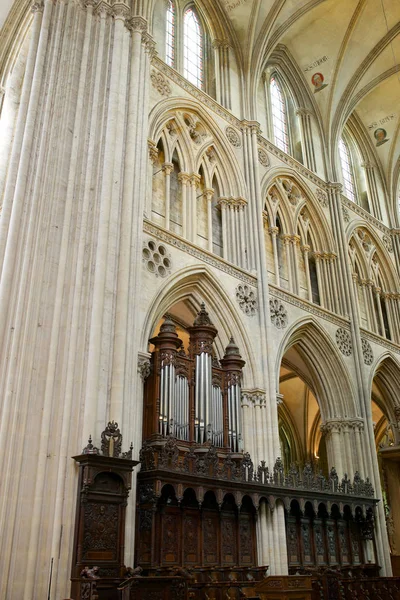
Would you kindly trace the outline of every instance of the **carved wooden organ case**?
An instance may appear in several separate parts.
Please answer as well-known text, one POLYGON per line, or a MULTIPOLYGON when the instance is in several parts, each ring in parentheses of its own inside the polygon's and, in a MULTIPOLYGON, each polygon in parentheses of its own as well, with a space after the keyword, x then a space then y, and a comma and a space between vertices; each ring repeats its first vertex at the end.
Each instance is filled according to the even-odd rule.
POLYGON ((244 363, 232 338, 221 361, 217 360, 213 348, 217 330, 211 322, 203 304, 189 332, 189 350, 187 355, 172 320, 167 314, 157 336, 149 340, 154 347, 151 359, 151 373, 145 384, 143 427, 142 469, 138 476, 137 564, 147 569, 180 566, 203 567, 254 566, 256 562, 255 513, 253 504, 239 497, 240 482, 230 483, 224 492, 219 488, 217 480, 223 469, 234 471, 243 462, 241 408, 241 380, 244 363))

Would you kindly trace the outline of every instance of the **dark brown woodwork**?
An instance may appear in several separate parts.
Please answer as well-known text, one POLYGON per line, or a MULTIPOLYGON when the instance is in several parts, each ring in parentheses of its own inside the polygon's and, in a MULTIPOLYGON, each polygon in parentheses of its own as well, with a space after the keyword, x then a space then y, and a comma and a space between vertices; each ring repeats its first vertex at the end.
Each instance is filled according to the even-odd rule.
POLYGON ((138 462, 132 460, 132 448, 126 453, 121 453, 122 437, 116 423, 110 423, 102 435, 101 453, 92 443, 91 439, 81 455, 73 457, 79 465, 79 477, 72 573, 72 594, 78 596, 81 586, 73 582, 80 577, 84 567, 98 566, 98 576, 102 578, 112 577, 119 578, 122 572, 124 561, 125 515, 128 495, 131 485, 132 469, 138 462))

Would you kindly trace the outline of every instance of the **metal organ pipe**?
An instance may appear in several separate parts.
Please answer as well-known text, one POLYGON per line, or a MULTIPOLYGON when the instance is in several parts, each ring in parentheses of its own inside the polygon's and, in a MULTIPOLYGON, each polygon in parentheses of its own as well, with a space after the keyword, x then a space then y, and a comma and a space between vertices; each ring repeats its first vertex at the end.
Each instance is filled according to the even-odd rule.
POLYGON ((170 435, 185 441, 194 441, 200 444, 210 441, 216 447, 229 446, 234 453, 242 451, 241 381, 242 368, 245 364, 240 355, 239 350, 232 338, 226 348, 224 356, 221 361, 213 361, 213 344, 217 332, 203 304, 190 330, 189 358, 185 353, 171 317, 166 316, 158 335, 149 341, 155 345, 154 357, 155 363, 154 375, 157 383, 155 409, 149 416, 145 426, 149 436, 154 433, 154 426, 158 418, 157 432, 164 437, 170 435))

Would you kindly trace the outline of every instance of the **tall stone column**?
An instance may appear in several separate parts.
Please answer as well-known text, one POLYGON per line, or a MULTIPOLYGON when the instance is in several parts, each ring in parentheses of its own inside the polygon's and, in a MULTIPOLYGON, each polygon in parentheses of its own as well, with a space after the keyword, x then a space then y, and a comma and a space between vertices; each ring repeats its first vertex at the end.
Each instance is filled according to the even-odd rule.
POLYGON ((189 229, 188 222, 188 216, 189 212, 188 209, 189 198, 188 198, 190 175, 185 172, 180 172, 178 175, 178 179, 181 185, 181 190, 182 212, 182 235, 184 238, 188 238, 188 233, 189 229))
POLYGON ((162 168, 165 178, 165 229, 170 229, 170 208, 171 210, 170 203, 170 175, 174 168, 173 163, 163 163, 162 168))
POLYGON ((213 253, 213 238, 212 215, 212 202, 214 194, 214 189, 204 189, 204 197, 206 201, 207 205, 207 225, 208 247, 208 251, 213 253))
POLYGON ((231 101, 230 68, 229 54, 230 46, 229 41, 224 39, 215 39, 213 42, 213 46, 215 55, 216 77, 216 86, 217 102, 221 103, 226 109, 231 109, 231 101))
POLYGON ((309 256, 310 246, 306 244, 301 247, 302 254, 303 252, 303 257, 305 268, 306 277, 307 289, 307 293, 309 302, 313 302, 312 290, 310 274, 309 265, 309 256))
POLYGON ((270 227, 268 230, 271 236, 272 242, 274 262, 275 278, 275 283, 279 288, 280 284, 279 265, 279 260, 277 246, 277 236, 279 233, 279 228, 277 227, 270 227))
MULTIPOLYGON (((362 450, 367 456, 366 460, 372 467, 372 473, 366 474, 371 477, 377 498, 381 498, 380 478, 375 446, 374 433, 372 423, 371 392, 368 378, 365 373, 360 331, 352 278, 352 267, 348 260, 348 246, 346 237, 340 192, 341 186, 335 183, 329 183, 328 186, 330 210, 334 233, 337 240, 340 271, 344 288, 344 296, 345 308, 350 317, 353 345, 354 367, 358 394, 356 410, 359 417, 364 420, 366 429, 363 438, 362 450)), ((378 562, 381 566, 383 575, 392 573, 384 512, 382 501, 377 506, 377 517, 375 522, 378 562)))
POLYGON ((371 205, 372 213, 377 219, 382 220, 382 214, 376 179, 376 167, 370 162, 367 161, 361 164, 365 171, 368 192, 369 192, 368 196, 370 200, 371 205))
POLYGON ((296 115, 299 117, 301 134, 302 140, 303 154, 305 165, 309 169, 314 172, 316 172, 316 164, 312 130, 311 119, 312 114, 311 111, 305 108, 298 108, 296 111, 296 115))

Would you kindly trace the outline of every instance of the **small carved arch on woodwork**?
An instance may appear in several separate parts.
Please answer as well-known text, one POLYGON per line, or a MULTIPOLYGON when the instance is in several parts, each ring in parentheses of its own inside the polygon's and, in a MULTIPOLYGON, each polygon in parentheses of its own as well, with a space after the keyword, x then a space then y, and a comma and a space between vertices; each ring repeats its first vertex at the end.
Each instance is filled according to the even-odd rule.
POLYGON ((333 503, 331 509, 331 517, 335 519, 342 518, 343 514, 343 503, 341 502, 337 503, 333 503))
POLYGON ((354 510, 354 506, 351 502, 351 504, 345 504, 343 507, 343 516, 345 520, 350 521, 348 520, 353 520, 354 510))
POLYGON ((290 502, 290 514, 297 517, 301 516, 303 514, 303 510, 300 503, 301 503, 303 499, 298 500, 297 498, 292 498, 290 502))
POLYGON ((162 487, 158 502, 160 505, 164 504, 167 506, 176 506, 179 504, 178 499, 178 494, 174 484, 169 483, 165 483, 162 487))
MULTIPOLYGON (((316 514, 316 512, 314 506, 314 502, 313 502, 309 500, 307 501, 305 501, 304 505, 304 509, 303 514, 308 517, 313 518, 315 518, 316 514)), ((301 499, 301 502, 304 502, 304 501, 305 500, 301 499)))
POLYGON ((93 480, 93 484, 91 486, 91 492, 101 493, 108 494, 113 494, 124 495, 125 482, 122 477, 118 474, 113 472, 109 472, 99 471, 95 476, 93 480))
POLYGON ((319 502, 318 505, 316 512, 317 517, 320 518, 324 519, 329 518, 329 514, 330 512, 325 502, 319 502))
POLYGON ((257 510, 254 502, 253 495, 247 494, 243 494, 245 495, 242 495, 240 511, 244 513, 245 512, 250 513, 254 515, 255 514, 257 510))
POLYGON ((242 496, 240 492, 235 492, 234 494, 230 492, 228 492, 224 494, 224 496, 222 506, 222 511, 229 511, 237 513, 238 509, 239 511, 238 504, 237 495, 241 496, 240 497, 240 504, 241 502, 241 498, 242 496))
POLYGON ((189 507, 195 507, 199 508, 199 503, 197 497, 196 489, 192 487, 186 487, 183 491, 181 503, 182 506, 189 507))

